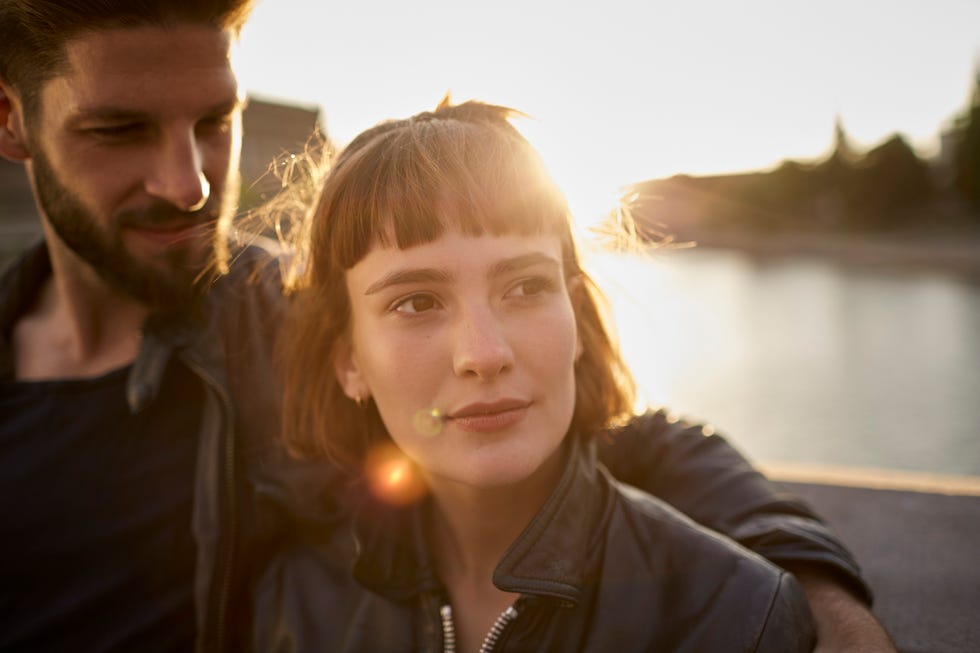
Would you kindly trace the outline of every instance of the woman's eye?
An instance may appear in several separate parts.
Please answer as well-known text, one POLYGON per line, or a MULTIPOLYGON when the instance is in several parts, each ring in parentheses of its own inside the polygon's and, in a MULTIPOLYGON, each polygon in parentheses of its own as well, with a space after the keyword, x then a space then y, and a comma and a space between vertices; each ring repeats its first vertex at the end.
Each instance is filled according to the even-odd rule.
POLYGON ((430 310, 436 307, 436 300, 430 295, 414 295, 398 302, 393 308, 396 312, 415 314, 430 310))
POLYGON ((512 288, 508 293, 509 296, 526 297, 537 295, 552 288, 553 284, 551 280, 543 277, 535 277, 527 279, 521 281, 512 288))

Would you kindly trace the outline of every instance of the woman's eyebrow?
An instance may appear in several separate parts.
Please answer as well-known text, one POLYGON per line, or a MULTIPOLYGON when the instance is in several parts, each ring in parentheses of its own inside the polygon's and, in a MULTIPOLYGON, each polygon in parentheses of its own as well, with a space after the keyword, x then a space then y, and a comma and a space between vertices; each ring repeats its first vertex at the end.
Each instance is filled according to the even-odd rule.
MULTIPOLYGON (((365 295, 375 294, 393 286, 406 285, 422 283, 445 283, 453 281, 453 275, 445 270, 433 268, 411 268, 392 271, 370 285, 365 291, 365 295)), ((534 252, 500 260, 491 265, 487 273, 488 278, 509 274, 534 266, 545 265, 551 268, 559 268, 560 264, 554 257, 538 252, 534 252)))
POLYGON ((534 266, 543 265, 553 268, 560 268, 560 262, 553 257, 540 252, 534 252, 501 260, 493 264, 488 271, 488 277, 492 278, 499 275, 508 274, 534 266))
POLYGON ((452 280, 452 276, 447 271, 431 268, 413 268, 393 271, 389 273, 369 286, 365 291, 364 295, 371 295, 394 286, 421 283, 444 283, 452 280))

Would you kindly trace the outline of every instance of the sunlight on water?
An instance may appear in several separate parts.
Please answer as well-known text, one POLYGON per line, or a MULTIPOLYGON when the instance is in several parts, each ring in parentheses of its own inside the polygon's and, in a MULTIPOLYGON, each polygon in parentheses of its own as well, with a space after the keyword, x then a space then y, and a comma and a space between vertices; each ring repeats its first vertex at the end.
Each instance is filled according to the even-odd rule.
POLYGON ((698 250, 673 252, 655 251, 649 258, 602 254, 589 261, 590 268, 611 299, 624 350, 646 400, 692 418, 710 422, 754 459, 980 474, 980 287, 940 275, 890 276, 860 272, 819 261, 761 263, 736 253, 698 250))

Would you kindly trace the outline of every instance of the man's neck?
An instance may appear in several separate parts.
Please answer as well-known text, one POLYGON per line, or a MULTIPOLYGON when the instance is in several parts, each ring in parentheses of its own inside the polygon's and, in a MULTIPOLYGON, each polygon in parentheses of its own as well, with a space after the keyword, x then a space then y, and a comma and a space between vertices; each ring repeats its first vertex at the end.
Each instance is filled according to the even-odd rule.
POLYGON ((20 380, 39 380, 94 377, 129 364, 135 359, 140 345, 142 327, 148 312, 147 307, 109 287, 90 266, 83 262, 62 244, 49 238, 48 245, 51 260, 52 274, 42 287, 32 306, 16 323, 13 334, 16 378, 20 380))

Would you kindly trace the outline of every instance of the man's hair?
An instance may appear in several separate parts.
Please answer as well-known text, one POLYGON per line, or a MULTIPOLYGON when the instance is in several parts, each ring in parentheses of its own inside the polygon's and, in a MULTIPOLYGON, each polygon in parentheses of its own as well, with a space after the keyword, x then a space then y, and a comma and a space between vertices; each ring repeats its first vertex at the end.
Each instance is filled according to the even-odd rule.
POLYGON ((15 89, 23 101, 28 119, 38 111, 40 91, 45 82, 67 71, 66 45, 72 40, 84 34, 107 29, 149 26, 170 27, 184 23, 206 25, 221 29, 231 29, 237 34, 248 18, 255 0, 0 0, 0 79, 15 89))
POLYGON ((573 282, 569 287, 583 352, 575 366, 576 403, 570 430, 586 437, 631 415, 635 396, 634 382, 605 323, 602 294, 581 267, 569 209, 563 195, 546 173, 538 154, 510 122, 514 110, 475 102, 451 105, 445 99, 435 111, 380 124, 356 137, 334 161, 306 223, 295 230, 300 246, 296 263, 304 269, 297 282, 293 319, 279 343, 284 365, 284 436, 287 446, 300 456, 326 456, 346 465, 357 465, 372 445, 388 437, 373 401, 362 409, 346 396, 335 375, 333 360, 349 338, 351 309, 344 275, 376 245, 406 248, 432 241, 451 231, 474 236, 482 234, 555 235, 560 241, 566 278, 573 282))

